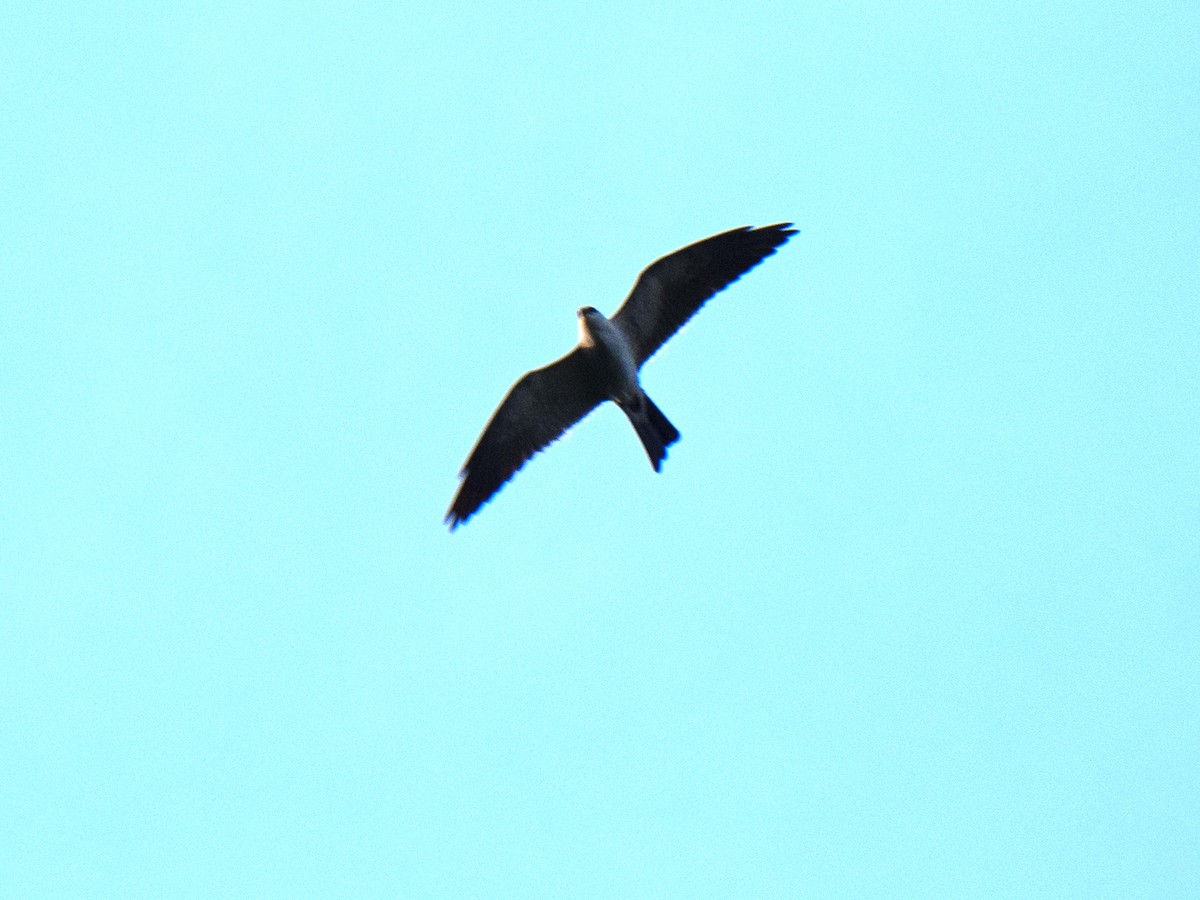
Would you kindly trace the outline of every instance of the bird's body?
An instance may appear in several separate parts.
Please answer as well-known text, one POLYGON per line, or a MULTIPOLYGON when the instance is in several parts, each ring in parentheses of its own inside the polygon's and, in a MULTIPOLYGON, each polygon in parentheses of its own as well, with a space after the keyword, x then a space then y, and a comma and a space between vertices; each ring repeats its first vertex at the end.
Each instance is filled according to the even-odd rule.
POLYGON ((679 439, 679 433, 641 388, 638 373, 644 362, 712 296, 770 255, 794 233, 789 222, 757 229, 740 228, 697 242, 656 261, 642 272, 630 295, 611 320, 589 305, 578 310, 580 339, 576 348, 557 361, 527 374, 513 386, 493 415, 461 471, 463 480, 446 517, 452 530, 476 512, 528 460, 602 402, 612 399, 627 415, 657 472, 669 446, 679 439))
POLYGON ((643 444, 655 470, 660 472, 662 460, 666 458, 666 448, 679 439, 679 433, 643 391, 638 380, 638 367, 635 350, 628 336, 616 325, 593 307, 583 307, 578 312, 581 335, 579 350, 591 359, 598 374, 597 380, 606 399, 614 401, 626 414, 643 444))
POLYGON ((633 401, 640 390, 638 379, 638 368, 633 349, 627 336, 600 312, 593 307, 584 307, 577 311, 580 328, 579 347, 594 357, 597 370, 607 396, 619 403, 633 401))

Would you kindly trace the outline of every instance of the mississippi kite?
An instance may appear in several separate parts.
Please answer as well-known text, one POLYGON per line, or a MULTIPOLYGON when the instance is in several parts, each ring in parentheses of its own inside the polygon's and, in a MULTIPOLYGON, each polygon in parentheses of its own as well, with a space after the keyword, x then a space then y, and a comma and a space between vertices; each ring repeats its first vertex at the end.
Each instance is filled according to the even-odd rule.
POLYGON ((629 296, 611 320, 589 305, 578 310, 580 341, 574 350, 546 366, 527 373, 511 389, 492 416, 460 472, 461 484, 445 518, 451 530, 471 517, 531 458, 607 399, 616 402, 630 420, 656 472, 680 434, 645 393, 638 382, 638 369, 709 299, 776 251, 795 231, 788 222, 759 228, 743 227, 709 237, 655 261, 642 272, 629 296))

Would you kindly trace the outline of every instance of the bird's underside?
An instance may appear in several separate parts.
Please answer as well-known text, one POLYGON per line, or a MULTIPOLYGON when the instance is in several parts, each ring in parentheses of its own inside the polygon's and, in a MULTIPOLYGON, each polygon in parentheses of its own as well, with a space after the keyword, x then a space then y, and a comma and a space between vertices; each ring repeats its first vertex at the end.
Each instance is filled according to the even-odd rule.
POLYGON ((590 306, 578 310, 581 340, 571 352, 546 366, 527 373, 510 390, 492 416, 460 472, 462 482, 445 518, 452 530, 472 516, 530 459, 604 401, 613 400, 627 415, 657 472, 668 448, 680 434, 642 389, 638 380, 638 369, 709 299, 773 253, 795 233, 789 222, 759 228, 743 227, 709 237, 659 259, 642 271, 629 296, 610 320, 590 306))

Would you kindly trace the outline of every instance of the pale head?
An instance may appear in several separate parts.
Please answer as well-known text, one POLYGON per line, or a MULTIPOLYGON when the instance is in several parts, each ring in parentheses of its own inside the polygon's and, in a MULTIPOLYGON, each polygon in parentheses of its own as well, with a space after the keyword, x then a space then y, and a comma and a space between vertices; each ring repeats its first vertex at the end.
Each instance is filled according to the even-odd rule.
POLYGON ((584 346, 594 346, 595 340, 591 324, 606 319, 594 306, 583 306, 576 311, 579 322, 580 343, 584 346))

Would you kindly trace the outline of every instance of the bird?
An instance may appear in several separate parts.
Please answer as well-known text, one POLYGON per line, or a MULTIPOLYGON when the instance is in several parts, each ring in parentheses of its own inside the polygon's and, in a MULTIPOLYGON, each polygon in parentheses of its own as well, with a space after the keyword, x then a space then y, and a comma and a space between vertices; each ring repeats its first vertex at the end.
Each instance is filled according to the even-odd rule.
POLYGON ((546 366, 528 372, 513 385, 488 422, 459 473, 460 483, 444 520, 451 532, 470 518, 502 488, 531 457, 547 447, 601 403, 612 400, 627 415, 656 473, 660 471, 668 449, 681 435, 640 386, 638 374, 643 364, 711 298, 777 251, 797 231, 787 222, 761 227, 743 226, 697 241, 656 260, 641 272, 627 298, 610 319, 590 305, 578 309, 579 342, 573 350, 546 366))

